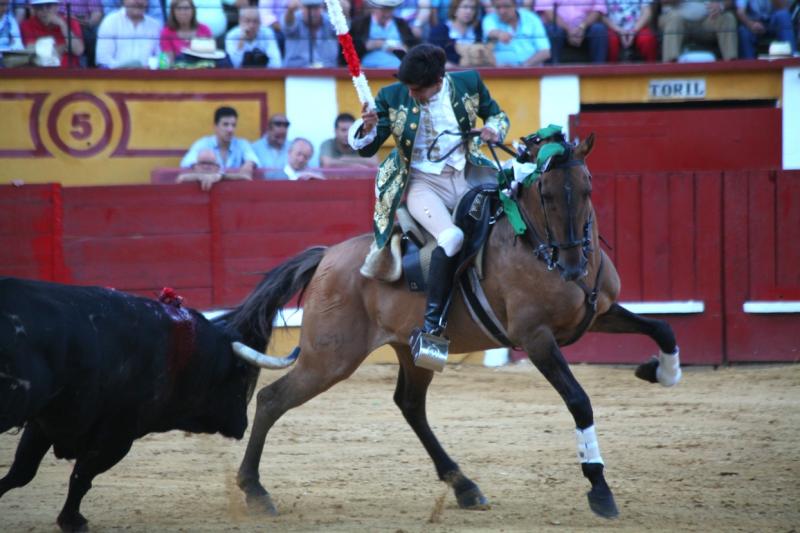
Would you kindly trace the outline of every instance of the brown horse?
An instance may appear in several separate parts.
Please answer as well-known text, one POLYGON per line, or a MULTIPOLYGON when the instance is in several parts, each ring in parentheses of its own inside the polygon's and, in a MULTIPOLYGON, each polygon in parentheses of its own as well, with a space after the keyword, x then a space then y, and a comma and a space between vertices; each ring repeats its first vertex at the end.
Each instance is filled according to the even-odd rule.
MULTIPOLYGON (((521 188, 517 205, 527 226, 526 239, 518 239, 505 217, 496 222, 486 247, 483 288, 492 308, 514 345, 522 347, 536 367, 562 397, 574 419, 583 475, 592 483, 588 496, 591 510, 604 517, 614 517, 619 513, 603 474, 603 464, 595 436, 593 414, 589 398, 574 377, 559 348, 580 336, 585 330, 647 334, 658 344, 662 357, 639 366, 636 376, 670 386, 680 378, 674 333, 667 323, 636 316, 615 303, 621 284, 613 264, 599 246, 591 198, 592 180, 584 162, 593 147, 593 135, 576 147, 561 141, 566 153, 560 158, 554 158, 533 186, 521 188)), ((299 291, 306 291, 298 361, 288 373, 258 392, 256 413, 247 449, 237 479, 250 507, 273 514, 277 511, 259 479, 259 464, 268 431, 282 415, 350 376, 373 350, 388 343, 395 349, 400 365, 394 400, 432 459, 439 477, 453 488, 461 508, 485 509, 488 502, 476 484, 468 479, 440 445, 426 419, 426 393, 434 372, 414 365, 408 343, 409 335, 423 315, 424 295, 408 291, 403 280, 387 284, 363 277, 359 271, 373 238, 364 234, 329 248, 310 248, 268 273, 253 293, 224 319, 251 345, 263 352, 270 338, 272 322, 278 310, 299 291)), ((454 353, 482 350, 497 346, 475 326, 460 296, 455 298, 446 332, 454 353)), ((534 160, 539 146, 529 146, 534 160)))

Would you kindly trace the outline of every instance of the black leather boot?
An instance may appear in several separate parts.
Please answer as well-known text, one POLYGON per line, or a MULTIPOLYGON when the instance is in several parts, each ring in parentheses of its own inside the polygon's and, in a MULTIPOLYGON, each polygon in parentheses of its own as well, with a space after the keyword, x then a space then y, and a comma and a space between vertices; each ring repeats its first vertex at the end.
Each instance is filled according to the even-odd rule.
POLYGON ((412 339, 418 331, 438 336, 442 334, 444 327, 439 323, 446 324, 446 316, 443 317, 452 290, 456 265, 456 258, 448 257, 443 248, 437 246, 432 253, 428 282, 427 300, 424 318, 423 328, 416 328, 412 334, 412 339))

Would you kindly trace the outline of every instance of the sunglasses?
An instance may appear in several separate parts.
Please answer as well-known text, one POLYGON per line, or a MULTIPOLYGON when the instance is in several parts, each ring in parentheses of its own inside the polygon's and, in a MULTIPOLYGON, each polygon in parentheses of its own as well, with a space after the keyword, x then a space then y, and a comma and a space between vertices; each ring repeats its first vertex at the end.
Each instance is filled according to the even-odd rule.
POLYGON ((288 121, 275 121, 270 123, 271 126, 284 127, 288 128, 290 126, 290 122, 288 121))

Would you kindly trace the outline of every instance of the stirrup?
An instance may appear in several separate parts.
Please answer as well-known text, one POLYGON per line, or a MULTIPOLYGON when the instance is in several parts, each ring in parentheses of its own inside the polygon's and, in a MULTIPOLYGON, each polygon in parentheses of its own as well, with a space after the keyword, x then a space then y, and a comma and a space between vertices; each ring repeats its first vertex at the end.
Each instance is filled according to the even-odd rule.
POLYGON ((449 340, 445 337, 426 332, 419 328, 415 328, 410 337, 409 342, 415 366, 439 372, 443 370, 447 362, 449 350, 449 340))

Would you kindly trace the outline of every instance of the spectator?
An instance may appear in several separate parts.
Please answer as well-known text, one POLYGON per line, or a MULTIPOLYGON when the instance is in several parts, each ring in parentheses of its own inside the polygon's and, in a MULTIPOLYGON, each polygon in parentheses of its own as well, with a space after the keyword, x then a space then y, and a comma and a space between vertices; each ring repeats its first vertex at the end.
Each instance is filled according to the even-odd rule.
POLYGON ((13 11, 10 7, 9 0, 0 0, 0 58, 2 58, 2 51, 6 51, 19 50, 23 49, 22 38, 20 28, 13 11))
POLYGON ((322 0, 290 0, 283 21, 283 30, 285 38, 285 67, 337 67, 338 55, 338 41, 333 28, 326 15, 322 10, 322 0))
MULTIPOLYGON (((197 18, 198 22, 207 25, 215 38, 223 37, 228 27, 227 18, 223 9, 222 0, 195 0, 195 4, 197 9, 197 18)), ((168 5, 171 0, 166 0, 168 5)), ((160 0, 149 0, 158 2, 160 0)))
POLYGON ((174 63, 176 58, 182 53, 182 49, 189 47, 192 38, 212 38, 212 32, 208 26, 197 21, 196 8, 192 0, 176 0, 171 3, 166 25, 162 28, 160 36, 160 50, 168 56, 170 63, 174 63))
POLYGON ((106 14, 98 29, 98 36, 96 56, 97 66, 108 68, 147 67, 149 62, 149 58, 157 56, 159 52, 159 38, 161 30, 161 23, 146 14, 147 0, 124 0, 124 8, 119 10, 106 14))
POLYGON ((57 0, 31 0, 32 16, 25 20, 20 27, 23 41, 26 46, 35 44, 38 39, 45 37, 52 37, 55 41, 57 55, 60 57, 60 66, 80 67, 80 57, 84 51, 84 45, 80 25, 76 19, 72 19, 68 25, 67 21, 58 14, 58 5, 57 0))
POLYGON ((359 156, 358 152, 351 147, 348 142, 348 132, 351 126, 355 121, 354 116, 348 113, 342 113, 336 117, 334 125, 334 138, 324 141, 320 147, 320 166, 324 168, 347 167, 377 167, 378 163, 377 155, 368 158, 359 156))
MULTIPOLYGON (((161 24, 165 23, 168 17, 169 0, 165 0, 162 10, 161 0, 147 0, 147 5, 145 12, 147 15, 156 20, 161 24)), ((107 15, 124 7, 123 4, 123 0, 101 0, 102 2, 103 13, 107 15)))
POLYGON ((288 0, 258 0, 258 6, 260 14, 260 19, 263 26, 269 27, 276 31, 281 29, 281 22, 287 9, 288 0))
POLYGON ((274 31, 269 27, 261 26, 259 10, 255 7, 244 7, 239 9, 239 25, 231 29, 226 36, 225 47, 234 67, 262 67, 279 68, 283 65, 280 52, 274 31))
POLYGON ((251 146, 257 157, 262 168, 278 169, 283 168, 287 161, 288 151, 287 137, 290 124, 285 115, 281 114, 273 114, 269 120, 267 130, 263 136, 258 140, 254 142, 251 146))
POLYGON ((246 140, 235 137, 238 115, 235 109, 223 106, 217 109, 214 114, 214 134, 200 139, 193 144, 181 162, 181 167, 193 170, 179 176, 177 182, 194 181, 199 181, 203 190, 208 190, 217 182, 223 179, 242 180, 251 180, 254 167, 258 165, 258 159, 246 140), (214 167, 207 155, 209 150, 213 155, 214 167), (204 156, 201 161, 201 152, 204 156))
POLYGON ((325 179, 323 175, 308 169, 308 164, 313 155, 313 146, 307 139, 298 137, 291 142, 289 146, 287 161, 283 169, 269 172, 265 175, 265 179, 272 180, 294 180, 325 179))
POLYGON ((68 14, 76 19, 80 25, 85 49, 86 64, 91 67, 95 67, 95 52, 98 27, 103 17, 103 7, 100 0, 74 0, 60 4, 59 14, 66 19, 68 14), (69 13, 67 9, 67 3, 69 6, 69 13))
POLYGON ((540 13, 545 24, 552 47, 552 63, 559 63, 561 59, 561 53, 565 46, 584 50, 588 48, 589 58, 592 63, 602 63, 607 60, 608 50, 608 31, 600 18, 607 13, 605 0, 539 0, 536 3, 536 11, 540 13))
POLYGON ((482 22, 484 40, 492 40, 496 42, 494 52, 497 66, 523 66, 527 67, 540 66, 551 57, 551 48, 544 25, 538 15, 526 9, 517 9, 513 0, 492 0, 495 12, 487 14, 482 22))
POLYGON ((364 67, 383 68, 398 68, 400 61, 395 52, 404 53, 419 42, 406 21, 399 17, 393 16, 393 9, 400 4, 403 0, 369 0, 372 7, 370 11, 353 20, 351 31, 354 45, 364 67))
POLYGON ((408 23, 414 35, 418 38, 424 40, 429 39, 431 29, 439 22, 437 13, 439 8, 440 0, 403 0, 394 11, 394 15, 403 19, 408 23))
POLYGON ((471 45, 482 41, 482 30, 478 16, 479 6, 478 0, 452 0, 448 14, 448 18, 431 29, 429 37, 430 43, 439 46, 445 50, 448 67, 458 66, 462 60, 458 50, 459 45, 471 45))
POLYGON ((733 0, 706 2, 694 0, 662 0, 662 13, 659 19, 659 26, 663 34, 662 47, 662 61, 667 62, 676 61, 682 52, 685 37, 702 42, 713 43, 715 39, 719 47, 722 58, 726 60, 731 60, 737 58, 737 31, 736 18, 733 13, 733 0))
POLYGON ((756 50, 759 40, 763 38, 789 42, 793 55, 797 50, 797 42, 792 23, 788 0, 736 0, 737 14, 740 24, 738 28, 739 57, 743 59, 754 59, 756 55, 756 50))
POLYGON ((602 18, 608 29, 608 58, 610 62, 619 62, 621 49, 623 58, 631 59, 634 48, 645 61, 657 61, 657 39, 650 27, 652 16, 651 0, 606 0, 607 14, 602 18))

